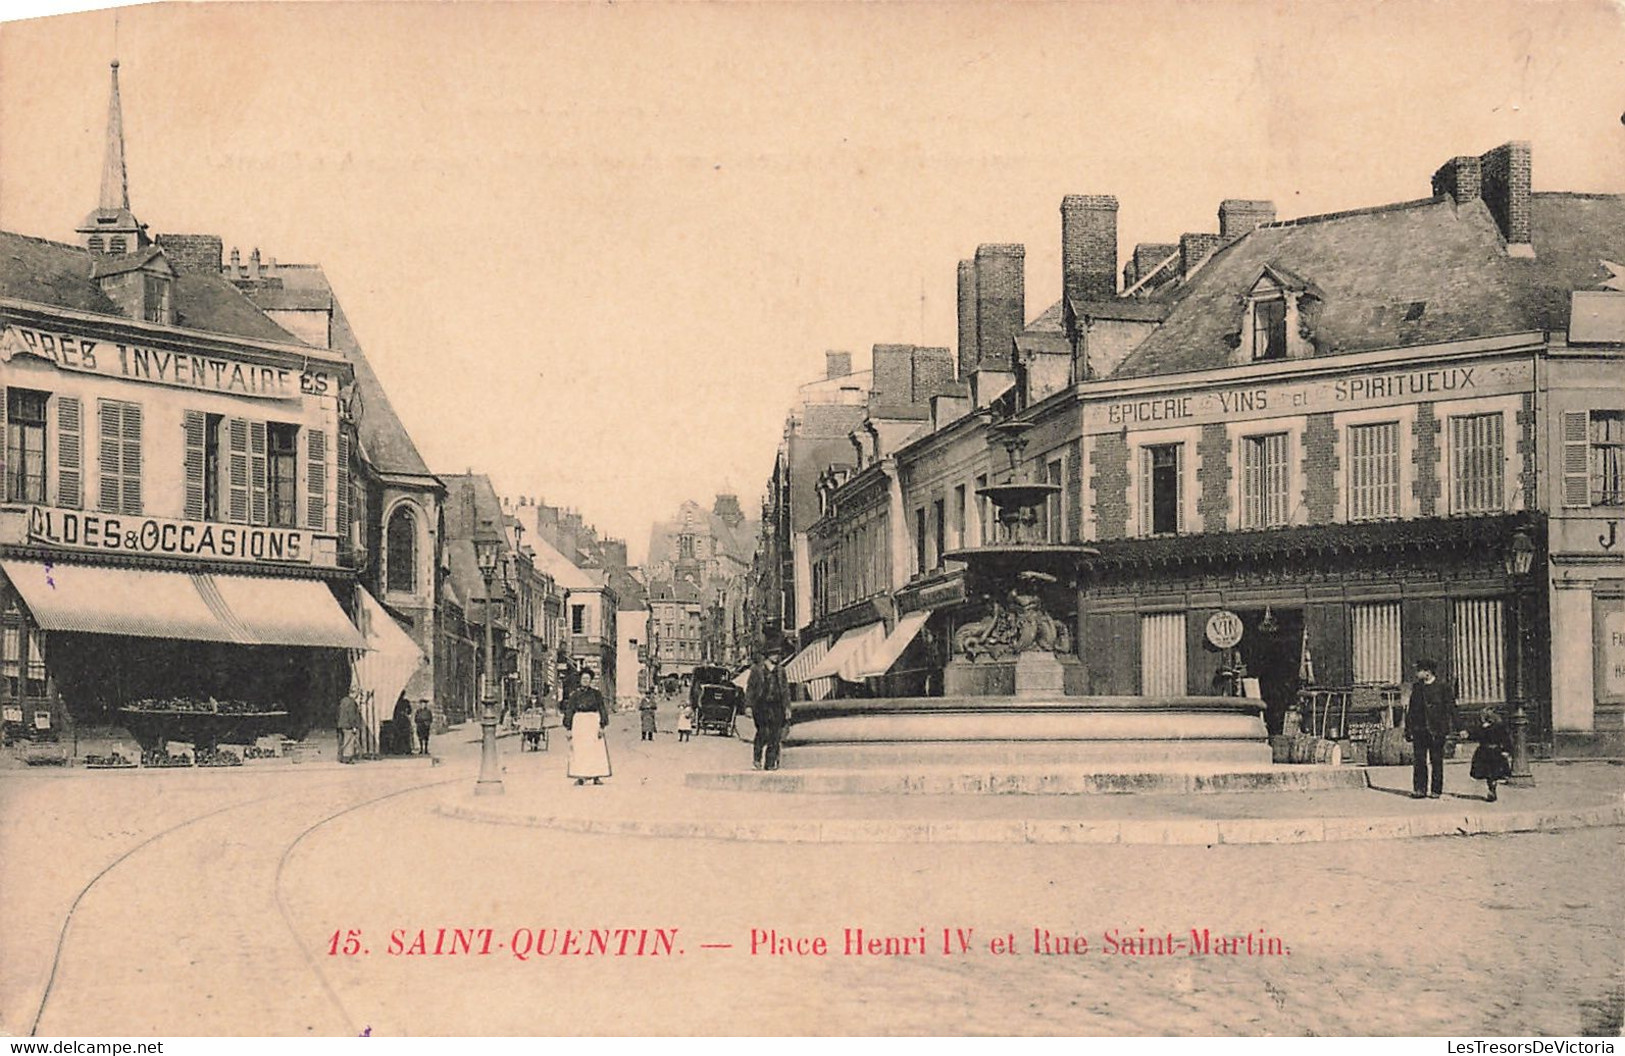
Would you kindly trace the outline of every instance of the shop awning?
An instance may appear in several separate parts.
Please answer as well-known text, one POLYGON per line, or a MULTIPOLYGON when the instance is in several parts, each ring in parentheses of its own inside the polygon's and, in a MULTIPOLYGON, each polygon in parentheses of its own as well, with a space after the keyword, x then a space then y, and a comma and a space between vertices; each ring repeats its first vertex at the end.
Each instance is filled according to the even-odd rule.
POLYGON ((829 652, 830 638, 820 636, 800 651, 785 668, 787 680, 794 682, 808 682, 809 673, 824 657, 829 652))
POLYGON ((908 613, 902 616, 894 630, 881 642, 864 654, 858 673, 860 677, 872 677, 885 675, 897 661, 907 647, 917 636, 930 616, 929 610, 908 613))
POLYGON ((278 645, 364 649, 368 646, 324 584, 319 581, 147 570, 6 560, 0 565, 23 598, 39 627, 48 630, 254 645, 278 645))
POLYGON ((884 623, 876 622, 846 631, 824 657, 808 674, 807 680, 811 681, 831 676, 837 676, 848 681, 857 681, 862 677, 859 672, 869 651, 884 641, 885 635, 884 623))

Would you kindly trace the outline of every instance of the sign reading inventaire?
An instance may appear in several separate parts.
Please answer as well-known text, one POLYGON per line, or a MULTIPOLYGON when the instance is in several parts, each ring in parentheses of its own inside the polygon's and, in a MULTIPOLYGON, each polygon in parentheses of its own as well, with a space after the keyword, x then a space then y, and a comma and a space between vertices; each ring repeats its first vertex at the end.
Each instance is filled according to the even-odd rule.
POLYGON ((116 515, 30 505, 27 522, 27 541, 32 544, 102 553, 280 564, 313 562, 316 550, 312 533, 296 529, 209 522, 181 521, 150 517, 116 515))

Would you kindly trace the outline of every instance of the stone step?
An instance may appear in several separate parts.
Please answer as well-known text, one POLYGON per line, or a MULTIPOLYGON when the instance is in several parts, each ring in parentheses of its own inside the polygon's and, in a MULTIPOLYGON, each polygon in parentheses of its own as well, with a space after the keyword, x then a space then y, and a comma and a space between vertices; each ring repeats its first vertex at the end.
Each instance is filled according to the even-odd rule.
POLYGON ((1222 793, 1297 792, 1368 787, 1366 771, 1355 767, 1291 765, 1240 769, 1209 769, 1185 766, 1141 769, 896 769, 693 772, 686 775, 685 784, 691 788, 716 791, 834 794, 935 795, 1180 795, 1222 793))

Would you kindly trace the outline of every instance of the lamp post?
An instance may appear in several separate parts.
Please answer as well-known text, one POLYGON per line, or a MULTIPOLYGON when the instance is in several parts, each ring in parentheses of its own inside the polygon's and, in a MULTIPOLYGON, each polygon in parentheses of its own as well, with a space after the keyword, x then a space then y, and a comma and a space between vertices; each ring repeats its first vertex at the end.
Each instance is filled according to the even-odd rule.
POLYGON ((1511 720, 1511 738, 1512 742, 1510 782, 1528 786, 1533 786, 1533 777, 1529 768, 1528 733, 1528 718, 1525 707, 1524 666, 1524 646, 1527 633, 1524 610, 1525 581, 1533 563, 1535 547, 1527 531, 1520 527, 1514 533, 1504 556, 1505 568, 1512 583, 1513 647, 1513 697, 1515 710, 1511 720))
POLYGON ((484 611, 485 653, 480 724, 482 732, 480 773, 474 791, 476 795, 498 795, 504 792, 497 755, 496 735, 498 720, 495 708, 495 691, 496 685, 492 615, 492 592, 498 564, 498 547, 495 540, 479 540, 475 542, 477 562, 485 587, 484 611))

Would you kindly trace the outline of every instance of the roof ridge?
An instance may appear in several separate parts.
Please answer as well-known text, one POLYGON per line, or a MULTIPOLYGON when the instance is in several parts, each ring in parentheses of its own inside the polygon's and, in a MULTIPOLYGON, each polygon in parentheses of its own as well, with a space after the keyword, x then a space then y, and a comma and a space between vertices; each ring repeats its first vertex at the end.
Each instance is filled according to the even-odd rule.
POLYGON ((1534 191, 1531 196, 1538 198, 1565 198, 1589 200, 1614 200, 1625 201, 1625 193, 1619 192, 1551 191, 1534 191))
POLYGON ((30 235, 19 232, 0 229, 0 235, 9 236, 15 238, 50 246, 77 251, 89 256, 89 252, 84 246, 73 243, 62 242, 40 236, 30 235))
POLYGON ((1307 224, 1353 217, 1394 212, 1442 203, 1449 200, 1447 196, 1434 196, 1434 197, 1341 211, 1317 214, 1286 220, 1282 220, 1260 225, 1257 229, 1294 227, 1307 224))

